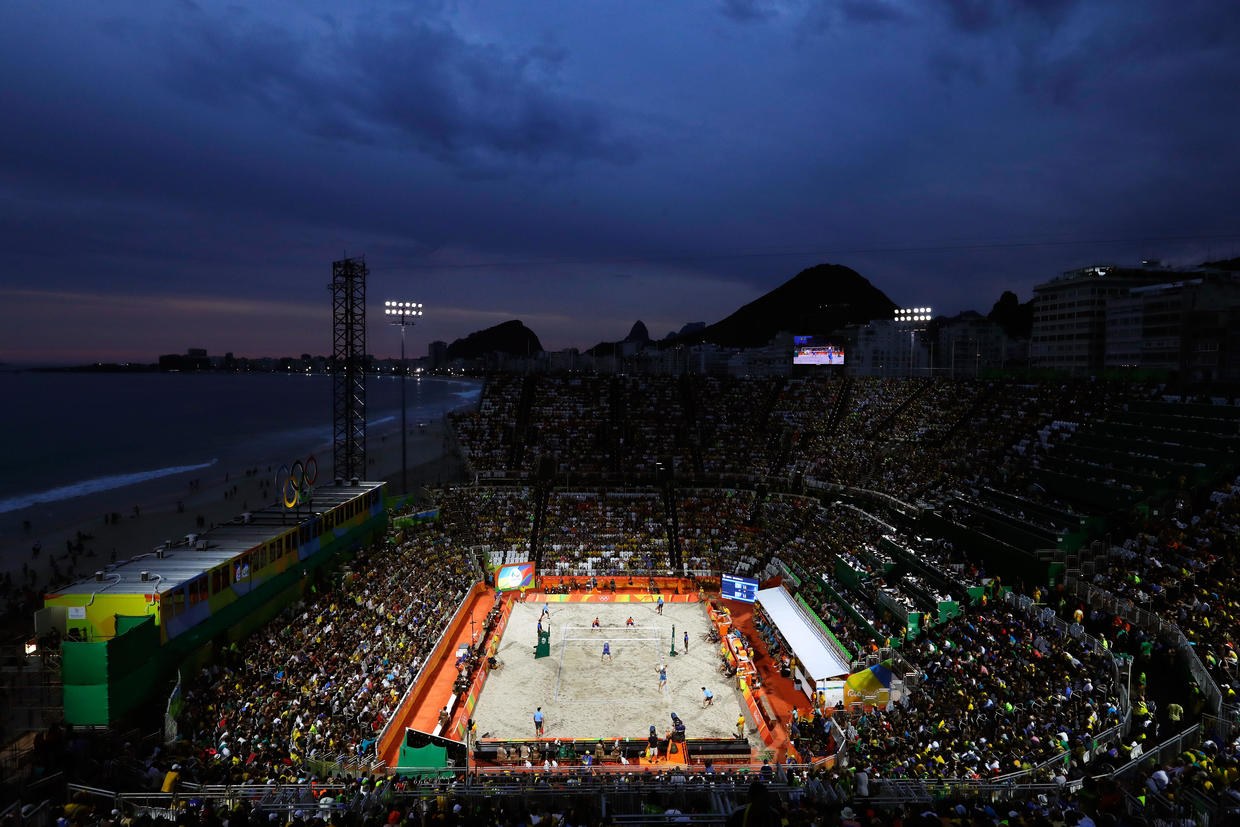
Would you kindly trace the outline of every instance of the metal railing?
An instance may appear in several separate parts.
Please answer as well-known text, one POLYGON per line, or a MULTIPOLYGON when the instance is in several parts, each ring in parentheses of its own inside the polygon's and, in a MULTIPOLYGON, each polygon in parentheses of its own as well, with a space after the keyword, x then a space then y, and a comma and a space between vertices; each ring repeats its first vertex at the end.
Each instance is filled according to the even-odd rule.
MULTIPOLYGON (((1009 774, 989 779, 947 778, 876 780, 870 784, 876 795, 884 799, 907 794, 910 789, 915 790, 921 801, 951 795, 989 796, 997 800, 1004 795, 1011 797, 1018 790, 1030 790, 1038 785, 1038 777, 1057 765, 1066 765, 1070 760, 1069 752, 1061 752, 1034 765, 1009 774)), ((1122 721, 1095 736, 1095 754, 1124 735, 1130 722, 1131 711, 1128 704, 1127 693, 1119 682, 1119 666, 1113 654, 1098 641, 1054 615, 1053 611, 1040 607, 1029 597, 1006 591, 1003 600, 1040 622, 1053 626, 1060 634, 1080 640, 1090 651, 1104 653, 1111 667, 1113 685, 1118 688, 1122 721)), ((1058 791, 1059 785, 1052 785, 1058 791)))
MULTIPOLYGON (((381 730, 374 744, 374 749, 377 756, 380 747, 397 717, 397 712, 404 708, 411 694, 417 686, 428 666, 434 661, 433 654, 439 649, 450 629, 454 627, 459 616, 472 599, 472 595, 467 593, 458 606, 450 621, 444 627, 419 668, 417 673, 394 708, 392 715, 381 730)), ((363 758, 358 756, 358 761, 363 758)))
POLYGON ((1064 586, 1065 590, 1083 600, 1086 604, 1127 621, 1140 628, 1153 630, 1174 643, 1178 654, 1188 666, 1190 673, 1205 697, 1209 709, 1215 714, 1226 714, 1234 720, 1240 708, 1230 704, 1227 713, 1223 712, 1222 693, 1217 683, 1201 661, 1193 646, 1177 625, 1111 592, 1084 581, 1078 575, 1070 574, 1065 577, 1064 586))

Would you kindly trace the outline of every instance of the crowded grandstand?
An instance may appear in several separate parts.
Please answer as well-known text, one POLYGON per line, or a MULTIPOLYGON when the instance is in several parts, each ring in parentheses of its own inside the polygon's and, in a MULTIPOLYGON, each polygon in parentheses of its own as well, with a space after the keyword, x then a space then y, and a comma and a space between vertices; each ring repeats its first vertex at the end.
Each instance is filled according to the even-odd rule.
MULTIPOLYGON (((54 726, 30 744, 29 768, 12 787, 30 805, 46 777, 62 787, 43 811, 74 824, 208 824, 595 823, 654 820, 722 823, 738 810, 755 823, 1135 824, 1177 820, 1220 824, 1240 807, 1240 654, 1240 595, 1232 578, 1240 518, 1240 407, 1225 399, 1187 398, 1160 386, 1079 380, 1044 382, 861 379, 496 375, 487 379, 477 406, 451 420, 469 477, 429 492, 435 519, 403 520, 413 509, 399 505, 381 534, 320 576, 266 625, 179 676, 176 709, 155 739, 122 727, 91 735, 54 726), (510 762, 483 750, 468 710, 444 708, 437 738, 461 723, 466 762, 437 773, 395 772, 382 753, 464 602, 502 566, 527 561, 564 591, 640 590, 649 582, 688 582, 716 606, 721 573, 743 575, 783 589, 815 619, 854 675, 878 668, 891 677, 883 692, 796 707, 740 734, 754 744, 745 761, 646 762, 616 746, 522 744, 510 762)), ((777 673, 795 654, 776 624, 755 610, 746 646, 777 673)), ((454 663, 462 688, 495 664, 478 637, 454 663)))

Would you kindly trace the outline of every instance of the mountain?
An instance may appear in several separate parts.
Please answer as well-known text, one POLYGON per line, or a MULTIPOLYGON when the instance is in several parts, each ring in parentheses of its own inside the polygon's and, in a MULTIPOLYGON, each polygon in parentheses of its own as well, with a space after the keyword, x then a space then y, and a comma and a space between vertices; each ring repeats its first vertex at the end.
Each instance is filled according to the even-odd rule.
POLYGON ((626 343, 637 343, 643 346, 651 342, 646 324, 638 319, 633 325, 625 338, 619 341, 603 341, 588 349, 585 354, 596 357, 613 356, 619 354, 620 350, 619 345, 626 343))
POLYGON ((1027 339, 1031 336, 1033 319, 1033 299, 1021 304, 1013 291, 1004 291, 987 316, 988 319, 998 324, 1009 338, 1016 339, 1027 339))
POLYGON ((664 337, 664 341, 669 341, 705 329, 706 323, 701 321, 685 323, 679 331, 671 331, 664 337))
POLYGON ((724 319, 676 340, 678 344, 708 342, 731 347, 753 347, 766 345, 780 330, 798 334, 826 334, 854 323, 864 323, 874 319, 889 319, 897 305, 880 290, 850 268, 841 265, 821 264, 802 271, 789 281, 742 307, 724 319))
POLYGON ((480 331, 476 331, 461 339, 456 339, 447 347, 447 356, 449 360, 458 358, 469 359, 478 358, 493 352, 501 352, 514 355, 531 355, 542 350, 538 337, 519 320, 511 320, 480 331))

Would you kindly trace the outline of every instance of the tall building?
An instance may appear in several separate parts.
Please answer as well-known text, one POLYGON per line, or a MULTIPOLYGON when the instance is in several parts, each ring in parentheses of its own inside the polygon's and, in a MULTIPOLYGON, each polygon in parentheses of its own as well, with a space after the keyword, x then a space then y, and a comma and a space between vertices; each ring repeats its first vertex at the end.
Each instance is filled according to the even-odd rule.
POLYGON ((1001 326, 975 311, 966 311, 953 318, 936 320, 934 335, 934 372, 936 376, 947 376, 952 378, 975 377, 986 371, 1005 367, 1009 340, 1001 326))
POLYGON ((1108 368, 1119 369, 1128 368, 1177 373, 1182 378, 1199 382, 1232 377, 1234 364, 1240 357, 1230 346, 1229 333, 1240 307, 1240 274, 1200 270, 1191 273, 1196 277, 1131 288, 1126 295, 1109 300, 1106 308, 1104 365, 1108 368))
POLYGON ((845 371, 848 375, 891 377, 928 376, 933 358, 931 340, 924 326, 895 320, 873 320, 867 324, 848 327, 845 332, 845 371))
POLYGON ((1083 375, 1099 371, 1104 367, 1107 301, 1127 295, 1131 288, 1168 281, 1171 276, 1169 271, 1156 265, 1130 269, 1111 266, 1094 266, 1066 272, 1054 279, 1034 287, 1034 315, 1030 354, 1032 366, 1083 375))
POLYGON ((448 344, 441 340, 436 340, 429 343, 428 348, 428 367, 432 370, 436 369, 445 365, 447 361, 447 356, 448 344))

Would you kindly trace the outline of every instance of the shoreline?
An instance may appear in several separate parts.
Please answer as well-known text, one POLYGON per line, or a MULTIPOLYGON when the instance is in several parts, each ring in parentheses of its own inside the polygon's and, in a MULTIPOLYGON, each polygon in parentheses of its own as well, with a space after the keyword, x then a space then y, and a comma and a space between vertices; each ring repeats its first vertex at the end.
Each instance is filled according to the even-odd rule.
MULTIPOLYGON (((229 468, 222 464, 52 503, 37 504, 5 515, 6 532, 0 533, 0 578, 9 575, 16 590, 34 590, 40 596, 91 574, 115 561, 119 562, 150 551, 164 542, 228 522, 243 512, 276 503, 275 478, 276 469, 291 458, 255 460, 248 468, 229 468), (32 521, 29 532, 21 528, 24 518, 32 521), (118 514, 120 519, 105 522, 105 515, 118 514), (36 541, 42 546, 37 556, 31 552, 36 541), (204 528, 196 528, 199 516, 204 528)), ((444 416, 426 422, 424 430, 411 423, 407 448, 410 489, 465 476, 464 464, 444 416)), ((400 424, 367 436, 367 479, 389 482, 389 493, 397 493, 401 475, 400 424)), ((313 453, 319 460, 319 486, 330 480, 331 445, 313 453)))

